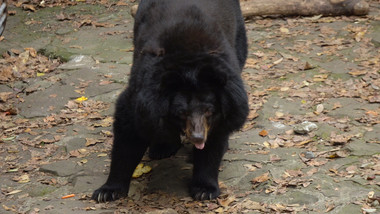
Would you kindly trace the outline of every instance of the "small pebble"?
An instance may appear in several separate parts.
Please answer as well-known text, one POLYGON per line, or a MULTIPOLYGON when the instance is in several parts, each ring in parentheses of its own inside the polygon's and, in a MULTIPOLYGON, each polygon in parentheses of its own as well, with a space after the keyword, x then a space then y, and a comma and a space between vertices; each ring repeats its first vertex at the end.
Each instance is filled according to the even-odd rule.
POLYGON ((305 154, 305 158, 310 159, 316 158, 315 157, 315 156, 313 152, 309 151, 304 153, 305 154))

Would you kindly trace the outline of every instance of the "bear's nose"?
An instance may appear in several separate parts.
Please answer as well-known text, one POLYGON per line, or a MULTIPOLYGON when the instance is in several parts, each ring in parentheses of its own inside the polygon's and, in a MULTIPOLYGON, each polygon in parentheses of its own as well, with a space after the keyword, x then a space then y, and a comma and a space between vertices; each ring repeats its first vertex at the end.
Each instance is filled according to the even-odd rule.
POLYGON ((202 143, 204 140, 204 135, 201 133, 192 133, 191 137, 191 141, 195 143, 202 143))

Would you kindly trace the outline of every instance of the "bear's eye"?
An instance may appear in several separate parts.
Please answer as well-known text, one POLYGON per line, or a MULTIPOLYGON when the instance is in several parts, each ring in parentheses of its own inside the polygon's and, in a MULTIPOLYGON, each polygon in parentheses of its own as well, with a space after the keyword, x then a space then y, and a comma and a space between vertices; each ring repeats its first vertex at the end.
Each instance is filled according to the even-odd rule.
POLYGON ((208 107, 205 112, 204 114, 206 117, 210 117, 214 112, 214 109, 212 107, 208 107))

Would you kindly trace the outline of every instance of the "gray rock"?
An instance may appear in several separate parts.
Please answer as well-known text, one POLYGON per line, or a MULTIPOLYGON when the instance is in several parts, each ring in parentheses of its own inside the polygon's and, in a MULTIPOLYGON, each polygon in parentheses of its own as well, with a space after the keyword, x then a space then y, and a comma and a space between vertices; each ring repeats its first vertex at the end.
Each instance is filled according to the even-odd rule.
POLYGON ((78 165, 77 163, 71 160, 62 160, 64 161, 60 161, 54 162, 50 164, 43 165, 40 167, 40 171, 48 173, 62 177, 65 177, 77 174, 82 171, 83 171, 83 167, 78 165))
POLYGON ((77 56, 73 56, 71 60, 68 62, 59 66, 58 68, 64 70, 72 70, 82 68, 91 68, 94 64, 95 66, 95 61, 91 56, 81 55, 75 55, 77 56))
POLYGON ((307 121, 305 121, 300 124, 295 125, 294 127, 294 131, 295 133, 303 135, 309 133, 314 130, 318 129, 318 126, 314 123, 307 121))

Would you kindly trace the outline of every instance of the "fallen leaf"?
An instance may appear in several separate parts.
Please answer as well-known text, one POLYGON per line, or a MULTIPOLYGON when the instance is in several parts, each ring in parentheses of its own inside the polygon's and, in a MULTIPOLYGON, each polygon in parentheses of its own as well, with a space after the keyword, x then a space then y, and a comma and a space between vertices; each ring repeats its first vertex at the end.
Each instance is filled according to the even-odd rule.
POLYGON ((260 136, 264 137, 268 135, 268 132, 266 130, 262 130, 259 134, 260 136))
POLYGON ((380 103, 380 95, 373 95, 375 96, 370 96, 368 97, 368 101, 371 103, 380 103))
POLYGON ((86 138, 86 141, 85 146, 87 147, 92 146, 96 144, 102 142, 100 140, 91 138, 86 138))
POLYGON ((22 192, 22 190, 14 190, 10 192, 5 195, 11 195, 16 194, 20 192, 22 192))
POLYGON ((12 97, 13 93, 11 92, 0 92, 0 102, 5 102, 12 97))
POLYGON ((329 142, 330 141, 333 145, 339 145, 346 144, 350 139, 351 141, 352 136, 347 134, 337 135, 333 132, 332 131, 330 138, 329 142))
POLYGON ((259 176, 252 179, 252 182, 255 183, 262 183, 268 180, 269 180, 269 172, 267 172, 259 176))
POLYGON ((323 82, 327 80, 325 79, 327 79, 329 75, 327 74, 321 74, 317 75, 314 75, 313 80, 315 82, 323 82))
POLYGON ((308 62, 306 62, 303 69, 305 70, 309 70, 314 68, 316 67, 312 65, 308 62))
POLYGON ((12 180, 13 180, 19 183, 26 183, 30 182, 30 180, 29 175, 25 174, 24 175, 20 175, 22 176, 12 178, 12 180))
POLYGON ((305 173, 309 176, 311 176, 317 172, 318 172, 318 168, 314 168, 310 169, 308 172, 305 173))
POLYGON ((274 154, 272 155, 270 155, 270 161, 273 162, 277 162, 281 160, 281 159, 278 155, 274 154))
POLYGON ((349 74, 356 77, 357 76, 361 76, 367 74, 367 71, 363 70, 356 70, 358 71, 353 71, 349 72, 349 74))
POLYGON ((107 85, 113 83, 113 81, 106 80, 102 80, 104 81, 99 82, 99 85, 107 85))
POLYGON ((280 64, 283 60, 283 58, 281 58, 273 62, 274 65, 280 64))
POLYGON ((88 100, 88 98, 84 96, 82 96, 76 99, 75 100, 75 101, 80 103, 81 102, 88 100))
POLYGON ((110 127, 112 125, 113 121, 113 117, 106 117, 106 118, 97 123, 93 123, 95 124, 92 126, 97 127, 110 127))
POLYGON ((149 166, 143 166, 145 165, 141 163, 139 164, 138 164, 134 172, 133 173, 132 177, 135 178, 141 177, 144 174, 148 173, 153 169, 149 166))
POLYGON ((37 11, 36 10, 34 6, 29 4, 26 4, 22 5, 22 6, 24 10, 29 10, 33 12, 37 11))
POLYGON ((335 205, 333 204, 327 204, 325 205, 326 207, 325 213, 326 211, 326 213, 329 212, 335 208, 335 205))
POLYGON ((355 166, 350 166, 346 168, 346 171, 350 174, 355 174, 357 170, 357 167, 355 166))
POLYGON ((355 40, 356 42, 360 42, 363 38, 366 32, 367 31, 359 31, 361 32, 357 32, 355 35, 355 40))
POLYGON ((309 139, 310 140, 306 140, 296 144, 295 146, 299 147, 307 144, 311 142, 313 142, 313 140, 309 139))
POLYGON ((335 102, 337 103, 334 103, 332 110, 334 110, 338 108, 341 108, 342 106, 339 102, 335 102))
POLYGON ((224 208, 222 207, 217 208, 219 209, 213 210, 217 213, 223 213, 224 212, 224 208))
POLYGON ((228 196, 228 197, 223 199, 219 198, 217 198, 218 203, 222 206, 224 207, 228 207, 230 204, 236 200, 236 197, 232 195, 233 196, 228 196))
POLYGON ((252 172, 256 170, 258 168, 255 166, 252 165, 254 164, 244 164, 244 168, 245 166, 248 170, 248 171, 252 172))
POLYGON ((284 27, 280 27, 280 32, 282 33, 289 34, 289 29, 284 27))

